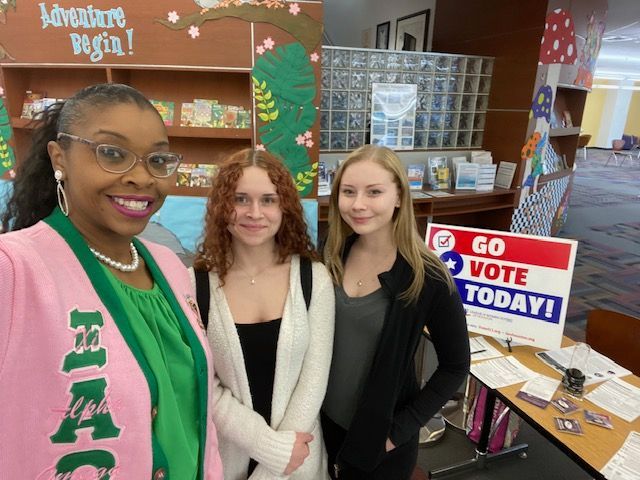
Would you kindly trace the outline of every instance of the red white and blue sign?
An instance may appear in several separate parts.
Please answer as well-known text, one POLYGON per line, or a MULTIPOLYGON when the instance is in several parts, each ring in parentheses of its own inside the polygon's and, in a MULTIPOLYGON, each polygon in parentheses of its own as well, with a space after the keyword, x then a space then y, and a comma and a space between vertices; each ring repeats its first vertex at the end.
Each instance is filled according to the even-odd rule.
POLYGON ((560 348, 561 344, 577 247, 577 241, 558 238, 542 237, 432 223, 428 225, 426 238, 428 247, 439 255, 453 276, 465 307, 468 329, 481 334, 548 349, 560 348))

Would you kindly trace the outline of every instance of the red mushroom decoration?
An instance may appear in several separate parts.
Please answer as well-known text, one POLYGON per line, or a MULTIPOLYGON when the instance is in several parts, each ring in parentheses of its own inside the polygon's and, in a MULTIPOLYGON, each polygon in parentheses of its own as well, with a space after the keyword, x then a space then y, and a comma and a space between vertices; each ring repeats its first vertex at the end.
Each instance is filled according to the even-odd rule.
POLYGON ((539 64, 574 64, 577 58, 574 25, 571 15, 566 10, 560 9, 556 9, 547 16, 545 24, 545 29, 541 44, 539 60, 539 64))

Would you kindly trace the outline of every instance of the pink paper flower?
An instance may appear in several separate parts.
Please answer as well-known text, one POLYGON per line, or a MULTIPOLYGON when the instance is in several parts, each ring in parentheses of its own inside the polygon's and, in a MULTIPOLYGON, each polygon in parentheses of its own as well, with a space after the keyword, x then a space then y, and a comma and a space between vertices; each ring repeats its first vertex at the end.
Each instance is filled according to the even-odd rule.
POLYGON ((275 44, 275 43, 271 37, 267 37, 263 42, 263 44, 264 48, 268 50, 272 50, 275 44))
POLYGON ((310 55, 310 61, 314 62, 318 62, 319 61, 319 57, 318 53, 314 52, 310 55))
POLYGON ((308 140, 312 138, 312 132, 308 130, 304 133, 304 136, 305 140, 308 140))
POLYGON ((299 14, 301 10, 298 4, 299 3, 292 3, 289 8, 289 13, 295 16, 299 14))
POLYGON ((256 53, 260 54, 258 55, 263 55, 265 53, 265 49, 263 45, 258 45, 256 48, 256 53))
POLYGON ((296 137, 296 141, 297 145, 304 145, 306 141, 305 136, 301 134, 296 137))
POLYGON ((4 88, 0 86, 0 96, 4 96, 4 88))
POLYGON ((194 25, 191 25, 189 28, 188 33, 191 37, 193 39, 197 38, 200 34, 199 29, 200 28, 194 25))
POLYGON ((262 144, 256 144, 255 149, 257 151, 266 151, 266 149, 264 145, 262 144))
POLYGON ((180 17, 176 11, 172 11, 168 13, 167 20, 171 23, 175 24, 180 18, 180 17))
POLYGON ((310 139, 306 141, 305 144, 307 148, 311 148, 314 144, 314 142, 310 139))

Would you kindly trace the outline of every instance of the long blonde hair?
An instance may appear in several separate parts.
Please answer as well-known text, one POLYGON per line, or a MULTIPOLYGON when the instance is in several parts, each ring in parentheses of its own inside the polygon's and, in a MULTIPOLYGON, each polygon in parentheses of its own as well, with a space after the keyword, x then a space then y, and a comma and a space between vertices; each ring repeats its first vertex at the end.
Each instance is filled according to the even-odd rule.
POLYGON ((328 235, 324 250, 325 263, 335 283, 341 285, 344 273, 344 265, 342 259, 346 238, 354 232, 342 218, 338 207, 340 183, 345 170, 351 165, 363 161, 373 161, 392 174, 399 192, 400 204, 392 217, 393 227, 392 232, 394 241, 400 254, 404 257, 414 271, 414 275, 411 285, 399 297, 411 304, 416 302, 424 286, 426 272, 441 278, 448 285, 450 293, 454 291, 455 285, 448 269, 436 255, 428 248, 418 232, 405 168, 396 154, 388 148, 374 145, 366 145, 352 152, 342 163, 335 176, 329 204, 328 235))

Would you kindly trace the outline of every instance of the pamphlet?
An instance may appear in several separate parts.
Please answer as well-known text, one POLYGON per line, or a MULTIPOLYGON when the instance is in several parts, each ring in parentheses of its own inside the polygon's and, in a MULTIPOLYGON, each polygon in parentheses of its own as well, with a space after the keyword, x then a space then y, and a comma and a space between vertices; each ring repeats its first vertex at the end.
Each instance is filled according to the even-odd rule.
POLYGON ((493 164, 492 154, 488 151, 481 150, 479 151, 471 151, 471 162, 479 164, 493 164))
POLYGON ((318 161, 318 196, 327 196, 331 194, 331 187, 325 161, 318 161))
POLYGON ((585 422, 598 426, 609 429, 613 429, 613 425, 610 416, 605 414, 585 409, 583 413, 584 414, 585 422))
POLYGON ((425 164, 412 164, 408 166, 408 173, 409 184, 410 190, 422 190, 424 177, 425 168, 425 164))
POLYGON ((500 388, 532 379, 540 375, 523 365, 511 355, 502 357, 471 364, 471 374, 487 386, 494 389, 500 388))
POLYGON ((516 164, 512 162, 500 161, 499 164, 495 180, 495 186, 501 188, 510 189, 512 184, 516 169, 516 164))
POLYGON ((579 421, 577 419, 573 418, 554 417, 554 422, 557 430, 564 433, 568 433, 578 435, 583 435, 583 431, 579 421))
POLYGON ((457 171, 458 165, 462 164, 467 163, 467 158, 463 156, 458 156, 460 157, 452 157, 451 160, 452 167, 453 173, 453 178, 457 180, 457 171))
POLYGON ((479 191, 489 191, 493 190, 495 180, 497 164, 482 164, 479 165, 477 181, 476 190, 479 191))
POLYGON ((640 388, 637 387, 618 378, 613 378, 596 388, 584 397, 591 402, 629 422, 635 421, 640 415, 640 388))
POLYGON ((516 396, 541 408, 545 408, 550 402, 557 389, 560 384, 560 380, 541 375, 524 384, 516 396))
POLYGON ((456 190, 475 190, 477 185, 478 173, 479 169, 479 165, 474 163, 466 163, 457 165, 457 171, 455 187, 456 190))
POLYGON ((470 348, 470 353, 471 361, 487 360, 487 359, 499 357, 503 356, 503 354, 489 343, 485 337, 481 336, 475 336, 469 338, 470 348))
POLYGON ((581 408, 571 400, 566 397, 562 397, 555 399, 550 402, 555 408, 565 415, 570 414, 580 409, 581 408))
POLYGON ((450 188, 450 173, 446 157, 430 157, 428 160, 429 184, 432 190, 446 190, 450 188))
POLYGON ((623 445, 604 467, 601 471, 605 478, 620 480, 640 480, 640 469, 638 466, 638 458, 640 450, 640 432, 631 431, 628 435, 623 445))

